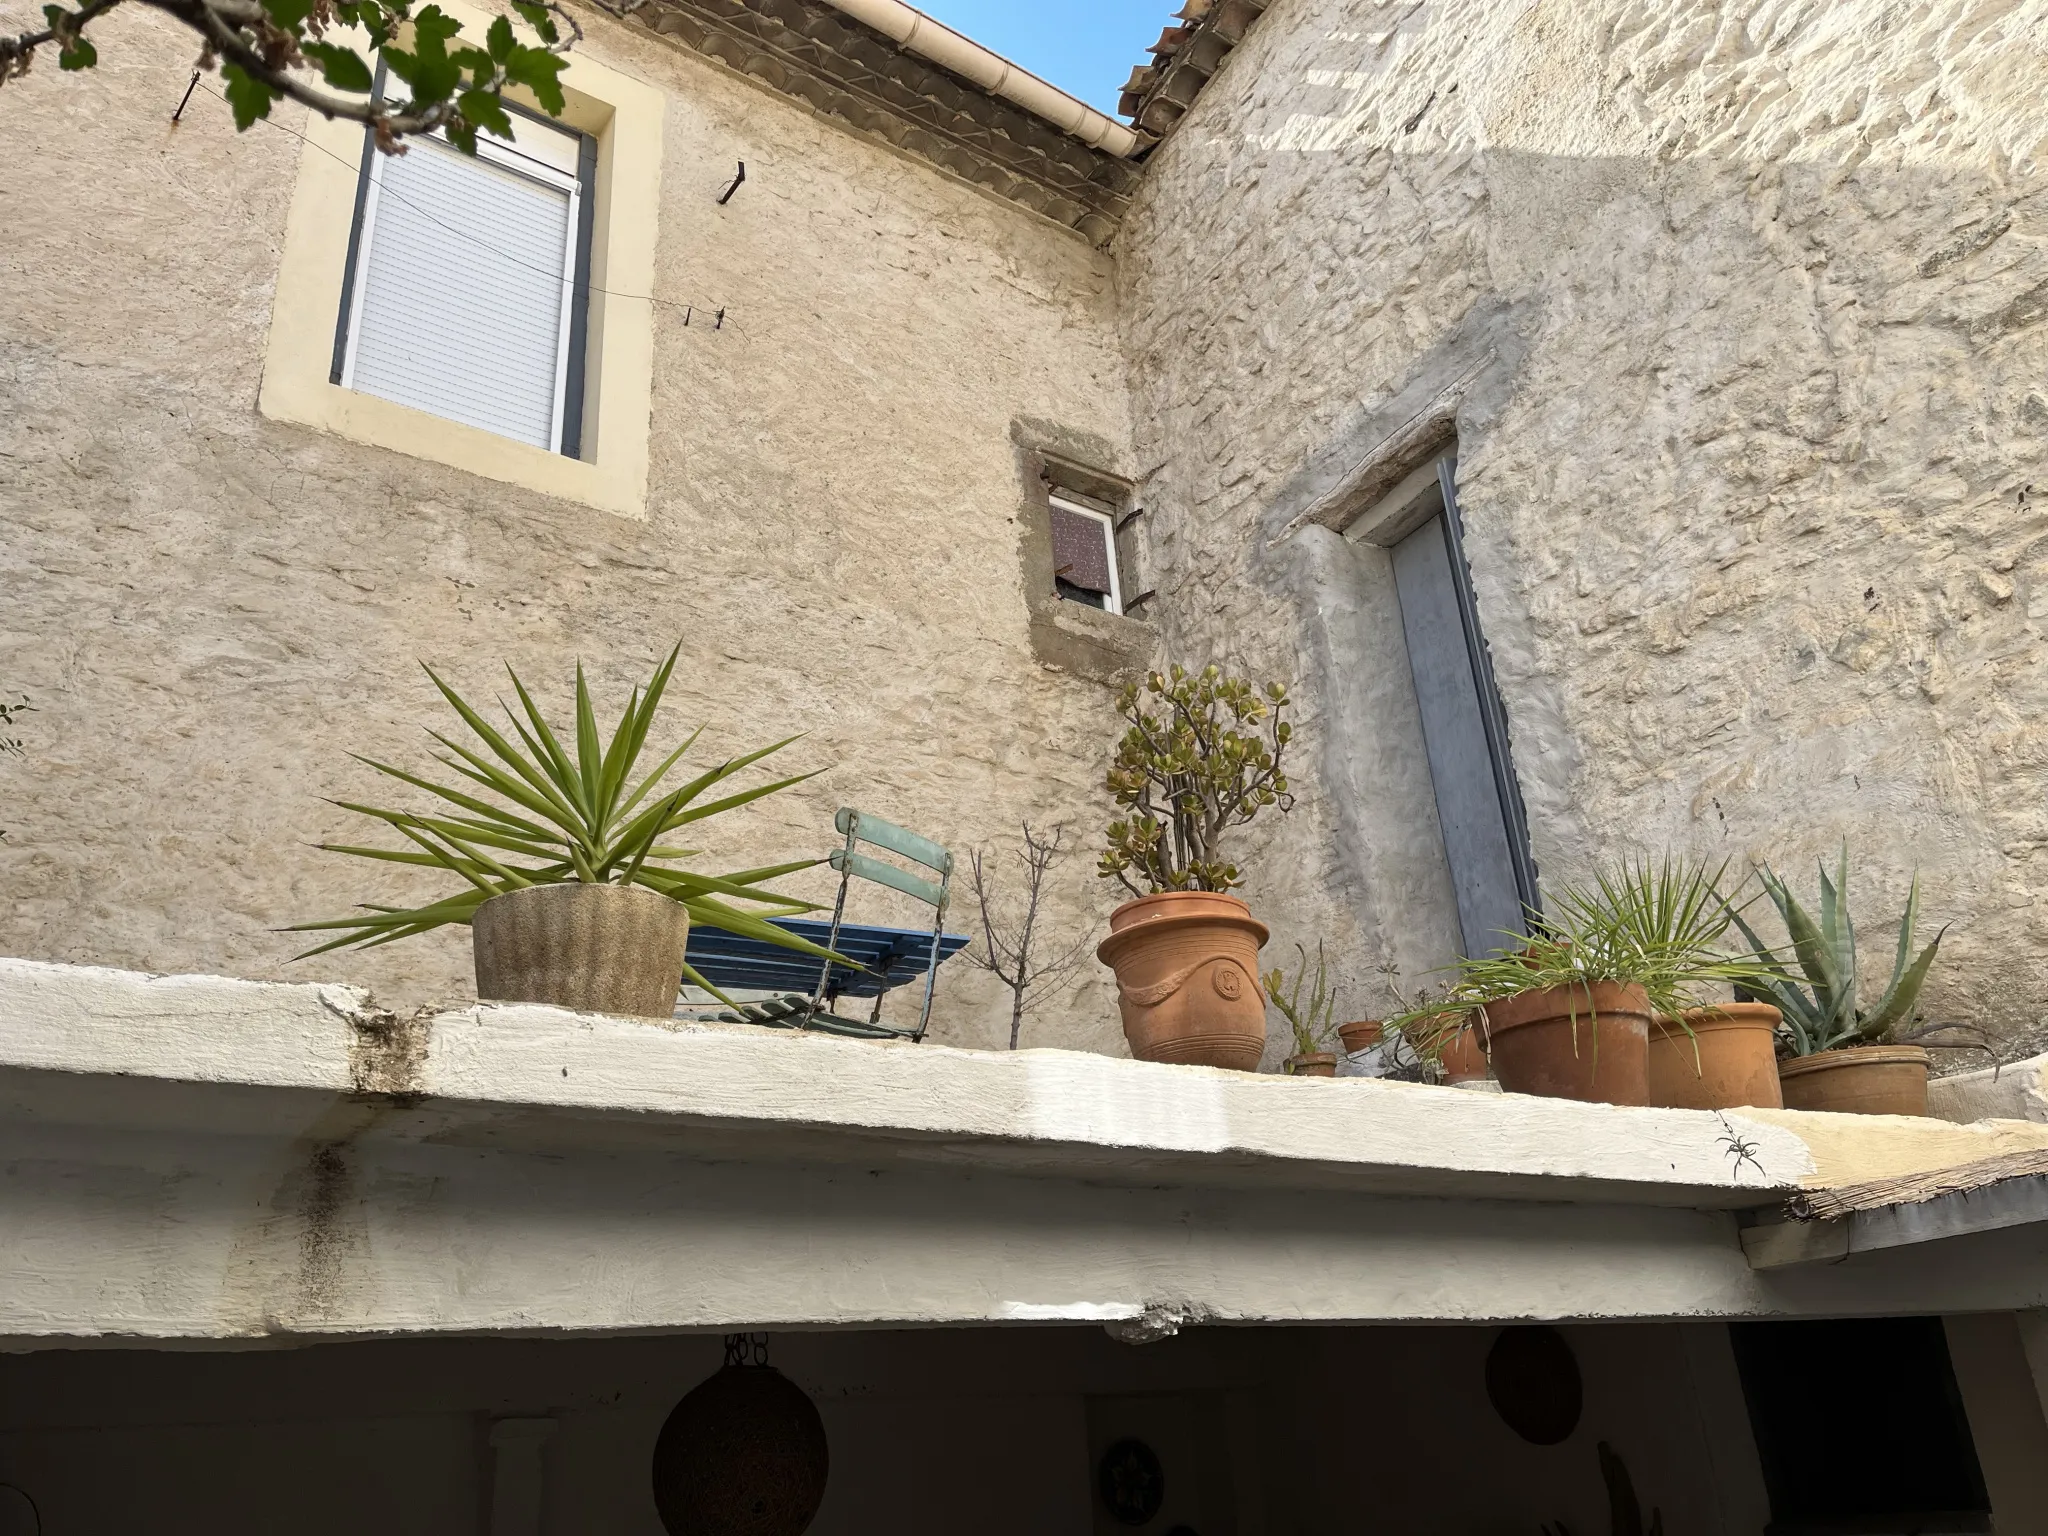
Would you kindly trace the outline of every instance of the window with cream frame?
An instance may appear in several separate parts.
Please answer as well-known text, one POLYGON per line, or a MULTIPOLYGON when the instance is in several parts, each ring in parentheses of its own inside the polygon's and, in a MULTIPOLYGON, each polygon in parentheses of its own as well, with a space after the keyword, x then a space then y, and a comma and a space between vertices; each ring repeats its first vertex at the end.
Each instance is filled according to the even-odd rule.
MULTIPOLYGON (((484 142, 475 161, 442 142, 418 139, 401 158, 369 154, 361 125, 308 118, 275 292, 260 404, 262 414, 629 517, 645 517, 652 387, 654 271, 665 105, 662 91, 610 69, 579 47, 561 76, 568 105, 556 124, 525 102, 511 143, 484 142), (515 328, 485 338, 462 333, 499 320, 495 311, 510 311, 515 328)), ((444 0, 443 9, 480 32, 490 16, 444 0)))
POLYGON ((511 140, 480 132, 475 156, 463 154, 439 134, 412 140, 404 157, 377 153, 365 129, 364 164, 337 329, 332 382, 574 458, 580 458, 596 140, 516 110, 511 140))

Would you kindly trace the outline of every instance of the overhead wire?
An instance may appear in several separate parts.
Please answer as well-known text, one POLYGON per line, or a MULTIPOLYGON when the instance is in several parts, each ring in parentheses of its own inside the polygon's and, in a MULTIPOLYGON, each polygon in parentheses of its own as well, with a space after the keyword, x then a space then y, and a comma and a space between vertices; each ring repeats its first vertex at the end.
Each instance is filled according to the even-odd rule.
MULTIPOLYGON (((729 306, 667 299, 645 294, 622 293, 591 283, 586 286, 589 294, 665 307, 683 312, 686 328, 697 318, 708 320, 713 331, 732 330, 744 339, 752 339, 729 306)), ((379 187, 379 196, 395 199, 432 222, 487 251, 505 263, 560 280, 560 271, 529 262, 446 220, 427 207, 386 184, 379 187)), ((302 132, 266 116, 259 121, 306 144, 346 167, 359 181, 363 173, 361 163, 351 161, 302 132)), ((224 95, 202 80, 198 87, 225 105, 230 105, 224 95)))

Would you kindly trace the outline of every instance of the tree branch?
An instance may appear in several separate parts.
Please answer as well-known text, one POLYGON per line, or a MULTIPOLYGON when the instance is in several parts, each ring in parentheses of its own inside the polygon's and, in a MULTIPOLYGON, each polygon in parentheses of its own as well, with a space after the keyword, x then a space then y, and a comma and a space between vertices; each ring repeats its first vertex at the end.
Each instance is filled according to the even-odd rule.
MULTIPOLYGON (((477 128, 476 107, 465 104, 485 97, 484 122, 490 122, 500 93, 516 83, 504 60, 479 45, 464 56, 471 62, 489 60, 491 68, 458 80, 458 88, 421 106, 410 100, 397 109, 378 97, 341 94, 313 83, 303 72, 312 66, 304 51, 332 25, 333 12, 323 4, 301 22, 282 26, 255 0, 141 0, 196 33, 203 43, 202 67, 223 60, 278 98, 289 100, 329 119, 362 123, 373 130, 380 151, 398 153, 400 138, 442 129, 477 128)), ((55 14, 49 28, 0 38, 0 83, 25 74, 38 48, 54 42, 62 51, 65 68, 84 68, 96 61, 97 52, 83 36, 84 28, 124 0, 93 0, 76 12, 55 14)), ((533 0, 561 25, 542 29, 540 46, 522 45, 524 56, 565 54, 584 39, 579 21, 557 0, 533 0)), ((601 9, 623 18, 646 0, 595 0, 601 9)), ((388 6, 388 19, 399 26, 412 21, 409 5, 388 6)), ((373 49, 383 45, 392 34, 371 27, 373 49)), ((246 103, 237 103, 238 124, 247 127, 246 103)))
POLYGON ((54 41, 62 48, 68 48, 86 24, 119 5, 124 0, 94 0, 74 16, 69 18, 61 29, 56 27, 0 38, 0 83, 26 74, 36 49, 54 41))

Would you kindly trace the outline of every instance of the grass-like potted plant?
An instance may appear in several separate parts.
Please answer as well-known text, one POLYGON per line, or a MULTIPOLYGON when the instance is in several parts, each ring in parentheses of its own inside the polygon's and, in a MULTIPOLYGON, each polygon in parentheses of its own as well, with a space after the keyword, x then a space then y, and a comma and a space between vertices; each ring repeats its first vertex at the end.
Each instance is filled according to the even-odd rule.
POLYGON ((1657 870, 1639 869, 1600 883, 1608 910, 1629 915, 1643 949, 1673 961, 1674 980, 1690 1005, 1678 1013, 1658 1012, 1651 1020, 1647 1066, 1650 1105, 1716 1110, 1740 1107, 1780 1107, 1781 1099, 1776 1066, 1778 1009, 1758 1000, 1701 1000, 1702 990, 1744 986, 1758 978, 1756 962, 1724 952, 1739 909, 1721 894, 1727 863, 1709 873, 1702 864, 1673 864, 1667 859, 1657 870))
POLYGON ((1632 1105, 1650 1103, 1649 1044, 1653 1018, 1670 1018, 1689 1040, 1687 1018, 1715 992, 1758 975, 1755 962, 1721 953, 1717 944, 1730 923, 1716 893, 1718 872, 1666 860, 1658 866, 1630 863, 1559 892, 1520 947, 1459 962, 1452 1000, 1479 1008, 1494 1074, 1505 1091, 1632 1105))
POLYGON ((798 775, 707 799, 706 795, 794 738, 724 761, 667 790, 661 786, 702 732, 700 727, 636 784, 632 777, 678 656, 673 650, 644 687, 635 690, 609 740, 603 740, 580 663, 572 744, 566 747, 515 673, 510 677, 519 708, 504 705, 512 734, 497 728, 428 667, 429 678, 477 740, 475 747, 432 730, 437 762, 462 783, 442 783, 369 758, 365 764, 444 803, 430 814, 335 802, 396 831, 412 846, 396 849, 323 842, 322 849, 386 863, 435 869, 461 878, 464 889, 434 902, 411 908, 366 904, 359 915, 298 924, 287 931, 336 933, 298 958, 350 946, 373 947, 461 923, 471 927, 479 998, 651 1017, 670 1017, 684 977, 707 986, 683 960, 689 925, 695 921, 826 959, 828 952, 767 921, 812 910, 814 905, 777 894, 766 883, 820 862, 803 860, 713 877, 679 867, 692 851, 669 844, 682 828, 781 791, 811 776, 798 775))
POLYGON ((1397 1068, 1413 1072, 1418 1079, 1454 1086, 1483 1082, 1490 1077, 1490 1067, 1484 1047, 1483 1031, 1477 1010, 1458 998, 1456 984, 1434 989, 1426 985, 1411 994, 1403 989, 1397 967, 1388 962, 1379 968, 1396 1008, 1377 1027, 1397 1068))
MULTIPOLYGON (((1761 974, 1745 983, 1745 989, 1769 999, 1783 1015, 1785 1056, 1778 1064, 1786 1108, 1845 1112, 1926 1115, 1929 1055, 1917 1041, 1963 1026, 1916 1027, 1915 1005, 1937 956, 1942 935, 1915 952, 1920 895, 1916 875, 1897 929, 1890 976, 1878 1000, 1869 1009, 1859 1006, 1860 978, 1855 932, 1848 907, 1849 859, 1845 843, 1833 879, 1823 864, 1819 871, 1819 914, 1812 914, 1771 869, 1759 868, 1759 878, 1784 923, 1805 986, 1737 913, 1734 918, 1753 951, 1761 974)), ((1985 1049, 1980 1040, 1967 1047, 1985 1049)))
POLYGON ((1271 682, 1262 690, 1210 667, 1193 675, 1178 665, 1123 690, 1117 707, 1128 724, 1107 777, 1107 786, 1126 815, 1111 824, 1098 872, 1123 884, 1135 898, 1118 907, 1096 955, 1116 973, 1123 1026, 1134 1056, 1148 1060, 1255 1069, 1265 1046, 1265 1010, 1257 960, 1268 930, 1231 891, 1242 883, 1241 873, 1222 851, 1226 835, 1266 808, 1292 808, 1282 762, 1291 734, 1285 685, 1271 682))
POLYGON ((1336 1055, 1328 1050, 1334 1031, 1336 996, 1329 986, 1323 946, 1319 940, 1310 994, 1305 1003, 1302 997, 1303 985, 1309 985, 1310 964, 1304 946, 1296 945, 1300 961, 1291 985, 1278 966, 1262 978, 1269 1000, 1289 1026, 1294 1050, 1284 1064, 1288 1076, 1335 1077, 1336 1055))

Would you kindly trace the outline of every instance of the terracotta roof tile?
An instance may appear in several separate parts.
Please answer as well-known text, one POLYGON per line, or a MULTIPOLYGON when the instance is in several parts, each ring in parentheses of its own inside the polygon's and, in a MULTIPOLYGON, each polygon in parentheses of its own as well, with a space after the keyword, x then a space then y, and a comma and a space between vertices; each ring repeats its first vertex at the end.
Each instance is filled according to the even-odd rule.
POLYGON ((1268 0, 1186 0, 1174 18, 1184 24, 1166 27, 1148 51, 1156 62, 1135 67, 1120 96, 1119 111, 1145 133, 1159 139, 1170 132, 1268 4, 1268 0))

